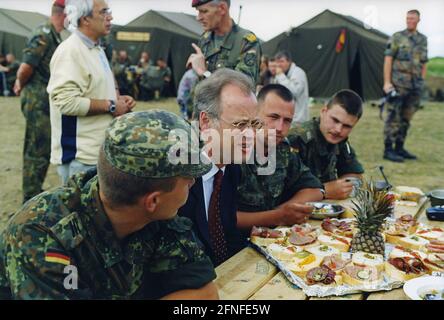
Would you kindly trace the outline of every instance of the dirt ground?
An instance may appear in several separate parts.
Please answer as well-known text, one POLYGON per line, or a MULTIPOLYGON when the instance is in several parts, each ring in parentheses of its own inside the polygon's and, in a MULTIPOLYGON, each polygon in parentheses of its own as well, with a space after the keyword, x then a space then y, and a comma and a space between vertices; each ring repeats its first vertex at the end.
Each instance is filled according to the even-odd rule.
MULTIPOLYGON (((366 105, 364 115, 352 134, 350 140, 366 170, 367 175, 378 179, 382 179, 375 167, 382 164, 389 179, 395 185, 407 185, 420 187, 424 191, 440 188, 444 189, 444 103, 427 103, 424 108, 415 115, 406 145, 408 150, 418 155, 419 160, 397 164, 382 160, 382 152, 383 148, 382 133, 383 123, 379 118, 377 108, 366 105)), ((22 197, 21 188, 22 154, 25 121, 20 110, 20 103, 18 98, 8 98, 0 97, 0 191, 0 229, 12 213, 20 207, 22 197)), ((142 110, 150 108, 162 108, 178 113, 178 108, 173 98, 149 103, 138 103, 136 110, 142 110)), ((59 185, 59 180, 55 168, 51 165, 43 189, 48 189, 59 185)), ((310 110, 312 117, 319 113, 319 106, 315 106, 310 110)))

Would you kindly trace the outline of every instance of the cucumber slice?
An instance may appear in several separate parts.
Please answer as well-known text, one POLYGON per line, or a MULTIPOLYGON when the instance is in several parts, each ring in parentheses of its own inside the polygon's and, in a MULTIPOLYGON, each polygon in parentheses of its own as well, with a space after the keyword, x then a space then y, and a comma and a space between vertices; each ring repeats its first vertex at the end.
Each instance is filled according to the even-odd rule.
POLYGON ((370 278, 370 274, 369 271, 365 270, 361 270, 357 273, 357 277, 362 280, 366 280, 370 278))

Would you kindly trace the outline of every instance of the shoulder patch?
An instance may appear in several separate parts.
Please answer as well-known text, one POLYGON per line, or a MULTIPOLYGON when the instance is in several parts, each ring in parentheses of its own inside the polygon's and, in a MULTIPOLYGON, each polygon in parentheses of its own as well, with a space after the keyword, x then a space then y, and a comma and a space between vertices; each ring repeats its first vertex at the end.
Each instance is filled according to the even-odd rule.
POLYGON ((50 28, 49 28, 45 26, 45 27, 42 28, 42 30, 45 34, 49 34, 51 32, 50 28))
POLYGON ((251 67, 255 65, 257 60, 257 58, 256 51, 250 51, 246 53, 244 57, 244 62, 247 66, 251 67))
POLYGON ((248 41, 251 42, 255 42, 257 41, 257 37, 252 33, 247 34, 244 38, 248 41))

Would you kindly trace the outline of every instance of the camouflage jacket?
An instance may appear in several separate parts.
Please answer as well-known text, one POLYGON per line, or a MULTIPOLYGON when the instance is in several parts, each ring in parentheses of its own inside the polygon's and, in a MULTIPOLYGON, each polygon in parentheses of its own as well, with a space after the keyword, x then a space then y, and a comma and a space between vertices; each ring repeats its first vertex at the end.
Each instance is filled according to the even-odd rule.
POLYGON ((392 74, 392 82, 395 87, 399 87, 407 89, 422 89, 424 82, 422 75, 422 69, 424 65, 428 60, 427 55, 427 37, 419 32, 411 33, 407 30, 395 33, 388 41, 387 47, 384 54, 393 57, 392 74))
POLYGON ((217 69, 222 68, 227 68, 242 72, 251 78, 255 85, 259 79, 259 71, 261 52, 261 48, 260 43, 256 36, 251 32, 240 27, 233 22, 233 26, 231 31, 225 38, 221 46, 216 47, 214 37, 214 32, 205 32, 200 38, 199 45, 207 61, 207 67, 209 71, 213 72, 217 69))
POLYGON ((285 140, 276 147, 276 169, 274 173, 270 175, 258 175, 258 164, 245 164, 241 165, 242 171, 242 177, 241 182, 238 187, 238 208, 242 211, 252 212, 272 210, 284 202, 290 199, 294 194, 302 189, 309 188, 322 188, 322 184, 310 171, 302 162, 298 154, 292 150, 287 140, 285 140))
POLYGON ((27 202, 24 207, 15 214, 0 237, 0 298, 29 299, 128 299, 141 298, 156 299, 174 291, 201 287, 215 278, 214 269, 209 259, 199 247, 191 230, 191 220, 177 217, 168 221, 152 222, 143 229, 120 241, 116 236, 104 210, 98 194, 98 181, 93 170, 87 173, 75 176, 66 187, 43 193, 27 202), (77 281, 67 277, 72 274, 67 267, 76 270, 78 277, 77 281))
POLYGON ((35 30, 28 42, 26 47, 23 51, 23 62, 29 64, 34 68, 34 72, 26 87, 36 85, 45 86, 45 92, 50 76, 50 67, 49 67, 51 59, 57 47, 62 41, 59 33, 56 32, 51 22, 48 21, 47 23, 40 26, 35 30))
POLYGON ((308 166, 313 174, 324 183, 334 180, 343 175, 349 173, 353 173, 360 174, 364 172, 362 165, 358 161, 354 151, 347 140, 343 141, 338 144, 334 145, 327 142, 320 131, 318 118, 314 118, 304 123, 299 127, 293 127, 290 131, 288 138, 292 147, 297 150, 304 164, 308 166))

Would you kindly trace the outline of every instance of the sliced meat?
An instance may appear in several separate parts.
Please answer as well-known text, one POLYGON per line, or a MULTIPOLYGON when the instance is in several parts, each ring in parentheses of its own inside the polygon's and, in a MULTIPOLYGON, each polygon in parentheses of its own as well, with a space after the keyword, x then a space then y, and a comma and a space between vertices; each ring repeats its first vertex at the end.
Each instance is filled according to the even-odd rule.
POLYGON ((351 260, 343 260, 341 254, 335 254, 324 258, 322 263, 321 265, 325 266, 334 271, 338 271, 343 269, 351 260))
POLYGON ((392 258, 387 261, 394 266, 399 270, 404 272, 407 274, 411 273, 418 274, 422 273, 426 271, 427 271, 427 267, 424 265, 422 261, 416 258, 406 257, 400 258, 402 257, 398 257, 396 258, 392 258))
POLYGON ((322 283, 328 285, 336 281, 335 280, 336 273, 332 270, 327 267, 323 266, 320 267, 317 267, 312 269, 308 271, 306 276, 308 285, 312 285, 318 283, 322 283))
POLYGON ((251 231, 251 236, 256 236, 264 238, 280 238, 284 236, 282 232, 281 231, 268 228, 264 227, 253 227, 251 231))
POLYGON ((316 235, 312 234, 305 235, 303 234, 292 232, 289 238, 289 241, 291 244, 299 246, 306 245, 310 244, 316 241, 317 238, 316 235))

